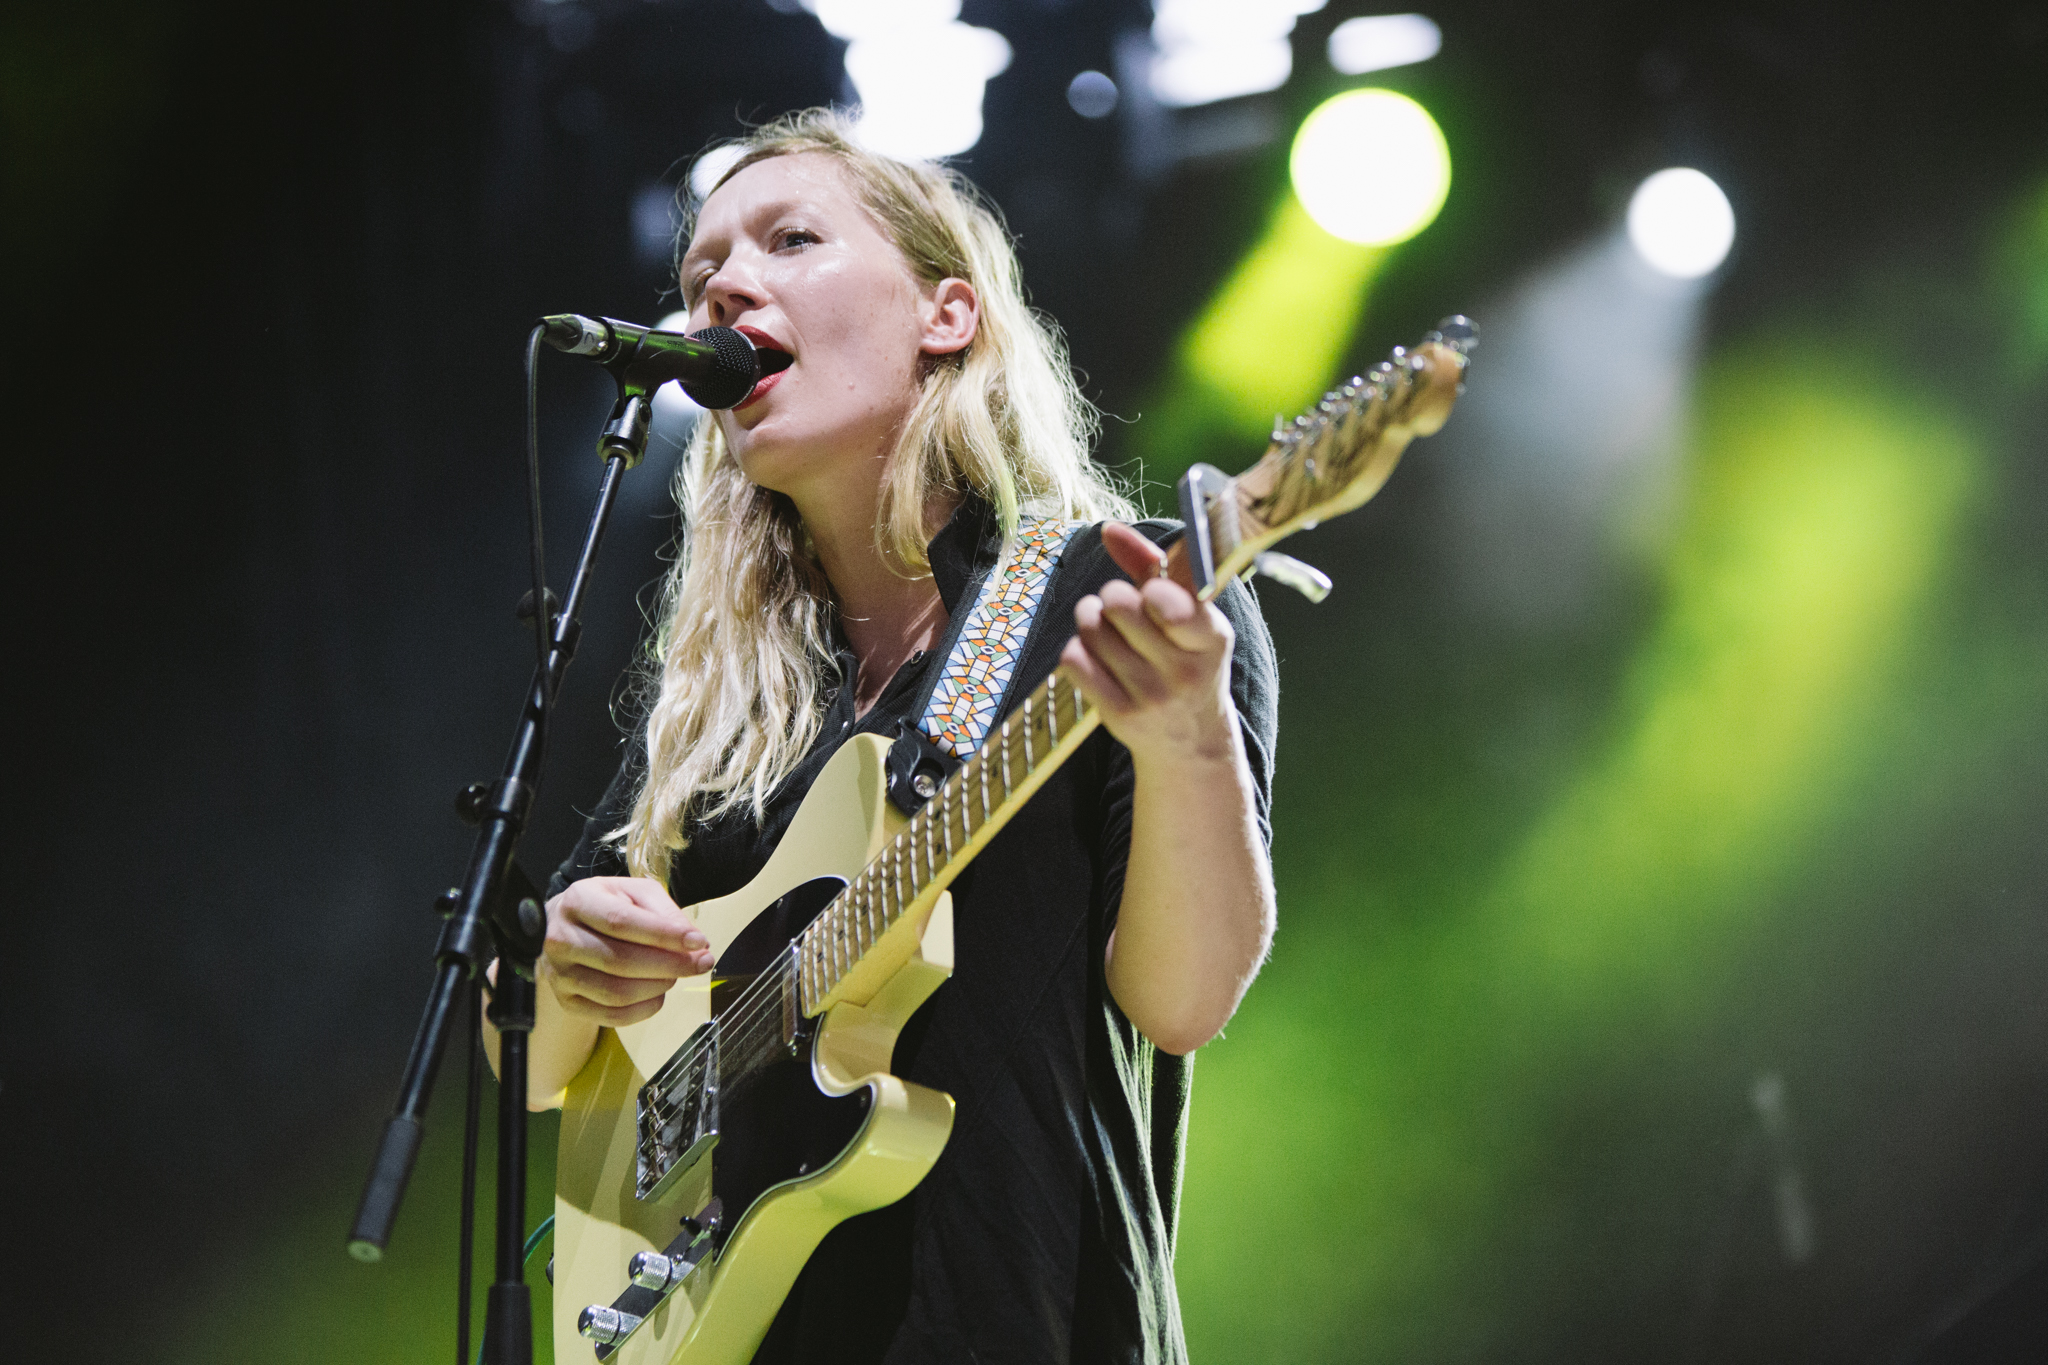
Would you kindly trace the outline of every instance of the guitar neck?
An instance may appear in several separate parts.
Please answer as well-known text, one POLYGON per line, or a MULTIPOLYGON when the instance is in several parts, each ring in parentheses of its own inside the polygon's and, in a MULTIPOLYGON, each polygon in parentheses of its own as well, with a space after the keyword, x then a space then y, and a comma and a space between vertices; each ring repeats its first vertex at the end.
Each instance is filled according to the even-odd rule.
POLYGON ((842 891, 797 939, 798 967, 803 1012, 812 1017, 840 1002, 863 1003, 907 960, 931 908, 949 885, 1099 724, 1099 717, 1070 683, 1055 671, 997 727, 979 751, 956 770, 875 859, 842 891))
MULTIPOLYGON (((1099 716, 1056 671, 1032 692, 973 757, 955 771, 891 842, 797 938, 797 966, 803 1012, 813 1017, 839 1002, 863 1004, 911 957, 930 911, 946 888, 1099 724, 1099 716)), ((1439 429, 1455 400, 1475 332, 1464 318, 1453 318, 1412 352, 1397 348, 1388 362, 1326 396, 1316 409, 1280 430, 1257 466, 1224 485, 1204 510, 1216 561, 1203 600, 1252 567, 1259 553, 1294 532, 1361 505, 1379 491, 1413 438, 1439 429)), ((1192 588, 1185 538, 1169 550, 1166 573, 1192 588)))

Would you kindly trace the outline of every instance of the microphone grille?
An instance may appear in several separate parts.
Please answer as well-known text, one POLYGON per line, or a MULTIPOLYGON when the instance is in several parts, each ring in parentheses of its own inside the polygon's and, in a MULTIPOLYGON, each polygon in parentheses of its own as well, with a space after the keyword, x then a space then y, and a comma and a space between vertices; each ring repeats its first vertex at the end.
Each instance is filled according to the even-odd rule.
POLYGON ((683 385, 690 398, 709 410, 730 408, 744 400, 760 379, 760 363, 754 347, 745 336, 730 327, 710 327, 691 334, 692 339, 712 346, 717 354, 713 372, 683 385))

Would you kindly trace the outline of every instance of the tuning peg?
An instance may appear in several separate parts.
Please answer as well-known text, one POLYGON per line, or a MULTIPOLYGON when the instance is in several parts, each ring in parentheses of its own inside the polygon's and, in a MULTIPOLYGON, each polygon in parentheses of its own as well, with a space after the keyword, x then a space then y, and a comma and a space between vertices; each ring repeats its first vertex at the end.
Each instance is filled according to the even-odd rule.
POLYGON ((1448 316, 1438 324, 1436 329, 1425 337, 1425 344, 1433 342, 1444 344, 1464 355, 1469 355, 1478 343, 1479 329, 1470 318, 1462 314, 1448 316))
POLYGON ((1294 589, 1312 603, 1321 603, 1333 589, 1332 580, 1316 568, 1294 557, 1275 551, 1265 551, 1256 556, 1253 565, 1254 572, 1294 589))

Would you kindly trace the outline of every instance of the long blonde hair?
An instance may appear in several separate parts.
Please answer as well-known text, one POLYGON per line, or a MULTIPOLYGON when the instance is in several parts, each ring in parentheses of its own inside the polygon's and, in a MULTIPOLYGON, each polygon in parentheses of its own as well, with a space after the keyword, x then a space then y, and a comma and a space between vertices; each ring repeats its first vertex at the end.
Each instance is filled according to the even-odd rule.
MULTIPOLYGON (((758 821, 769 798, 814 743, 832 664, 832 593, 790 499, 749 482, 726 447, 718 422, 701 420, 678 467, 675 492, 686 522, 682 543, 666 579, 641 679, 646 713, 644 774, 627 823, 616 832, 633 873, 665 881, 671 855, 688 844, 688 823, 749 807, 758 821)), ((805 152, 829 155, 923 286, 958 277, 975 287, 980 305, 979 329, 968 349, 929 367, 885 472, 875 533, 879 551, 902 572, 925 575, 930 510, 972 493, 994 506, 1007 537, 1023 513, 1087 520, 1138 515, 1132 503, 1089 458, 1098 416, 1075 384, 1059 332, 1025 302, 1016 255, 998 213, 962 175, 942 166, 901 162, 861 148, 841 114, 815 108, 783 116, 734 143, 740 154, 712 189, 757 161, 805 152)), ((678 254, 693 228, 684 224, 678 254)))

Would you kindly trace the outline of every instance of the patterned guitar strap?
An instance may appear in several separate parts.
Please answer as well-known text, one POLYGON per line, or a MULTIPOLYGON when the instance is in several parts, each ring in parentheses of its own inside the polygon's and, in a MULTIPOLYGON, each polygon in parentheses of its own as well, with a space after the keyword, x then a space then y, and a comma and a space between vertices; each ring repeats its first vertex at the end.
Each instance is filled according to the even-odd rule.
POLYGON ((964 761, 979 749, 993 724, 1024 647, 1037 610, 1053 572, 1070 538, 1086 523, 1026 517, 985 584, 952 649, 930 699, 919 728, 932 744, 955 761, 964 761))

